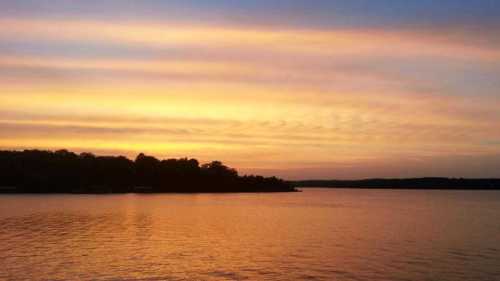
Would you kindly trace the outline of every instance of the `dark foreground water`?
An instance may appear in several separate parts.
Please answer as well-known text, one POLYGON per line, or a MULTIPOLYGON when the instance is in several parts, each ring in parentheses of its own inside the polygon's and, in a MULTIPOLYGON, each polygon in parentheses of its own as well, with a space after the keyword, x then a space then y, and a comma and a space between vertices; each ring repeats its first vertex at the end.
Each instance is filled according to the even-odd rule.
POLYGON ((500 191, 422 191, 400 190, 308 189, 301 193, 163 195, 0 195, 0 280, 417 280, 500 280, 500 191))

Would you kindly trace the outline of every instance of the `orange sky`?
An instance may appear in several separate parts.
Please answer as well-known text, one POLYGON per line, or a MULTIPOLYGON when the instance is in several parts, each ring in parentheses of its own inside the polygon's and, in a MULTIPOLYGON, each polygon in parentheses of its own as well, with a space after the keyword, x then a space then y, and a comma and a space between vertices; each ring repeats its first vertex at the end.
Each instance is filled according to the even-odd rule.
POLYGON ((0 41, 10 44, 0 44, 0 147, 4 149, 42 148, 90 151, 100 154, 123 154, 132 158, 141 151, 163 158, 188 156, 205 161, 219 159, 245 173, 261 173, 289 178, 339 178, 421 176, 500 176, 500 96, 500 43, 488 39, 489 32, 477 35, 461 27, 445 27, 428 30, 416 28, 272 26, 163 20, 138 20, 49 17, 10 17, 0 16, 0 41))

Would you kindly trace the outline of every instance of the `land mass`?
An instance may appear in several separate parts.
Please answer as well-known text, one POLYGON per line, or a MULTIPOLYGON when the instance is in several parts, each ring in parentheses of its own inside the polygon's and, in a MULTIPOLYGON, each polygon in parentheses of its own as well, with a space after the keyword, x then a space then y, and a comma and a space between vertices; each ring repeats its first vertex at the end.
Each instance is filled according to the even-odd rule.
POLYGON ((298 191, 291 185, 280 178, 249 175, 240 176, 237 171, 216 161, 201 165, 196 159, 185 158, 160 160, 154 157, 140 153, 134 161, 122 156, 96 156, 90 153, 82 153, 78 154, 65 150, 52 151, 32 150, 22 151, 0 151, 0 193, 150 193, 165 193, 169 192, 182 193, 225 192, 287 192, 298 191))
POLYGON ((459 178, 431 177, 427 177, 423 178, 390 179, 374 179, 352 180, 306 180, 289 182, 292 186, 305 188, 310 187, 347 188, 374 188, 397 189, 462 189, 485 190, 489 190, 500 189, 500 179, 496 178, 473 178, 475 179, 459 178))

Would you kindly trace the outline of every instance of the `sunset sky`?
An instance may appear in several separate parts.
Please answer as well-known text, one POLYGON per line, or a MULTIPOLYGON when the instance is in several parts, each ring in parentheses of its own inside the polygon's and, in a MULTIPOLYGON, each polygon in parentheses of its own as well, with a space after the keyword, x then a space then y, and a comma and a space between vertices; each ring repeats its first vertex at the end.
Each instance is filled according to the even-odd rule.
POLYGON ((467 177, 500 177, 500 1, 419 0, 281 1, 152 1, 73 1, 51 0, 12 1, 0 0, 0 149, 67 149, 79 152, 88 151, 101 155, 125 155, 133 159, 141 151, 161 158, 192 157, 201 161, 220 160, 244 173, 275 175, 289 179, 444 176, 467 177))

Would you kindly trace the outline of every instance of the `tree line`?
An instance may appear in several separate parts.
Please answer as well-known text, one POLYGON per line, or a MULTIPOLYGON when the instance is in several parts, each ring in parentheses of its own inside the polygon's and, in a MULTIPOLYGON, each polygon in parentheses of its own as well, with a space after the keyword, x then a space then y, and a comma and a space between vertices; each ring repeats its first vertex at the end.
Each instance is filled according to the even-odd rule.
POLYGON ((236 170, 226 166, 218 160, 202 165, 195 159, 182 158, 161 160, 141 153, 133 161, 123 156, 97 156, 91 153, 82 153, 78 154, 67 150, 50 151, 38 150, 25 150, 23 151, 0 151, 0 193, 146 193, 179 192, 183 193, 208 192, 269 192, 296 191, 290 184, 276 177, 266 177, 251 175, 240 176, 236 170))

